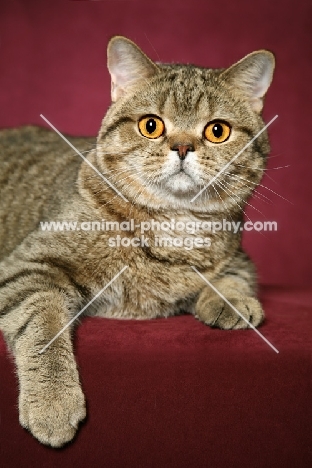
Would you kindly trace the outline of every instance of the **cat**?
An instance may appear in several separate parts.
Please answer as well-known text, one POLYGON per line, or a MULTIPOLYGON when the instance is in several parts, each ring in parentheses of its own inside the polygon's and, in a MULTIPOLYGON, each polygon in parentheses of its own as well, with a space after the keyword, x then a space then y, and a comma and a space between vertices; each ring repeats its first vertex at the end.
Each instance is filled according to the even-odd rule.
POLYGON ((114 318, 145 319, 190 313, 207 325, 224 329, 240 329, 259 325, 265 317, 256 295, 256 276, 254 266, 241 247, 241 232, 225 229, 207 233, 202 224, 217 220, 242 222, 244 206, 262 177, 269 149, 268 135, 265 130, 222 172, 231 159, 265 126, 261 116, 263 100, 272 80, 275 62, 273 53, 263 50, 253 52, 229 68, 212 69, 189 65, 156 63, 147 57, 136 44, 123 36, 114 36, 108 44, 108 67, 111 77, 111 104, 103 120, 97 139, 68 138, 72 144, 86 155, 88 163, 79 156, 53 131, 31 126, 15 129, 5 129, 0 132, 1 165, 0 190, 0 327, 15 360, 19 382, 19 417, 21 425, 26 428, 43 444, 58 448, 73 439, 79 424, 86 416, 85 398, 80 385, 71 338, 76 316, 83 309, 85 314, 114 318), (115 223, 115 231, 104 229, 47 230, 42 228, 43 222, 66 222, 91 223, 95 221, 115 223), (142 228, 160 222, 163 234, 179 241, 170 245, 161 241, 159 231, 150 228, 142 241, 142 228), (200 273, 245 316, 244 321, 196 272, 200 273), (181 223, 198 226, 194 232, 180 232, 181 223), (123 230, 121 223, 134 220, 133 229, 123 230), (186 237, 194 242, 185 249, 186 237), (124 243, 115 243, 118 236, 124 243))

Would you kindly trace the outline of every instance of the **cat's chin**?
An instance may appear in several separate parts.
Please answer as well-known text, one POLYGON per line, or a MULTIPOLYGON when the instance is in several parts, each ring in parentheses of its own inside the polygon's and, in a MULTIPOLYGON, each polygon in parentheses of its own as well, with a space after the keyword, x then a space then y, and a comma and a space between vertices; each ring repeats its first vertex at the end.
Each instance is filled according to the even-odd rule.
POLYGON ((166 182, 156 189, 157 196, 161 201, 160 206, 164 207, 167 206, 171 208, 182 209, 186 209, 195 208, 191 201, 194 196, 197 195, 200 189, 191 177, 184 173, 180 173, 175 175, 168 178, 166 182))
POLYGON ((167 180, 165 184, 165 188, 171 193, 176 196, 188 196, 186 197, 193 196, 199 190, 196 185, 193 179, 189 175, 184 172, 179 173, 172 176, 167 180))

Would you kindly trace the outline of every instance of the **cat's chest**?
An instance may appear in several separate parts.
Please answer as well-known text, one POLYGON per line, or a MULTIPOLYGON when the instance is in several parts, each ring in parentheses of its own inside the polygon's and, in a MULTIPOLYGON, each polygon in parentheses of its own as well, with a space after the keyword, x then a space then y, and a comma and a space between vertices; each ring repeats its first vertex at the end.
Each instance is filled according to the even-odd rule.
MULTIPOLYGON (((192 268, 170 267, 163 265, 158 261, 155 263, 145 263, 140 265, 128 262, 121 268, 117 272, 116 278, 110 285, 97 299, 88 312, 93 315, 110 318, 129 319, 147 319, 159 317, 167 317, 183 310, 192 312, 190 305, 192 298, 198 290, 198 282, 194 281, 192 268)), ((92 294, 96 294, 98 286, 92 289, 92 294)))
POLYGON ((170 316, 183 310, 192 313, 192 300, 203 286, 202 281, 194 271, 192 265, 208 272, 212 277, 221 270, 226 261, 227 254, 225 249, 218 249, 219 253, 211 253, 210 248, 199 247, 188 250, 180 247, 165 246, 158 248, 152 244, 148 247, 121 247, 111 251, 111 257, 107 257, 97 264, 96 272, 89 272, 87 281, 91 286, 91 294, 93 298, 102 290, 88 312, 93 315, 115 318, 130 318, 143 319, 170 316))

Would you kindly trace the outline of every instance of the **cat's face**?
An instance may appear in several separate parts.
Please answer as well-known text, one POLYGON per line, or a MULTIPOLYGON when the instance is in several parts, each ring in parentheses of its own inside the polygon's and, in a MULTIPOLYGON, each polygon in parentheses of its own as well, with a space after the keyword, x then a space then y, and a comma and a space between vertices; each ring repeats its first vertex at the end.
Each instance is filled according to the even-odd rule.
MULTIPOLYGON (((264 91, 257 96, 254 84, 252 91, 255 95, 244 97, 243 91, 235 86, 240 70, 213 70, 181 65, 156 65, 151 62, 141 63, 148 60, 132 43, 126 42, 131 47, 127 52, 128 65, 123 63, 116 73, 112 72, 113 84, 112 97, 116 100, 105 117, 98 140, 97 161, 102 172, 130 202, 153 207, 167 207, 225 211, 231 206, 239 204, 247 198, 262 176, 265 157, 269 149, 265 132, 224 170, 226 166, 261 129, 264 124, 259 114, 264 91), (134 72, 140 76, 135 80, 129 70, 125 70, 126 78, 122 75, 123 68, 129 66, 129 55, 135 63, 139 62, 141 69, 134 72), (217 175, 216 179, 195 199, 196 195, 217 175), (133 57, 130 53, 143 55, 133 57)), ((125 57, 119 57, 120 62, 125 61, 125 57)))

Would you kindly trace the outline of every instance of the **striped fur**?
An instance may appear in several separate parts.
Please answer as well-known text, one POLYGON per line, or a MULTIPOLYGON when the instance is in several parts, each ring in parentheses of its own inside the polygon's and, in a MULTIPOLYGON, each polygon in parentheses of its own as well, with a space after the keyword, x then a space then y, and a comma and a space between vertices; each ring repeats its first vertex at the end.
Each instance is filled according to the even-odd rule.
MULTIPOLYGON (((149 246, 110 248, 109 238, 118 235, 131 237, 141 236, 139 227, 133 232, 83 231, 41 231, 39 221, 65 221, 91 222, 95 220, 123 221, 133 218, 138 223, 153 219, 160 222, 174 220, 199 222, 219 219, 242 221, 244 205, 261 179, 269 147, 267 133, 263 132, 216 182, 192 203, 191 199, 264 125, 260 112, 262 96, 251 95, 251 82, 256 73, 259 60, 271 60, 269 51, 250 56, 236 68, 225 70, 206 69, 188 65, 169 65, 153 64, 130 40, 118 38, 109 45, 109 66, 113 71, 123 57, 118 47, 126 47, 129 60, 138 65, 141 76, 134 80, 135 68, 128 88, 120 85, 112 70, 114 101, 104 119, 96 142, 91 139, 71 138, 72 143, 81 151, 85 151, 90 162, 128 199, 128 204, 55 133, 35 127, 3 130, 0 134, 0 327, 15 358, 20 386, 19 407, 21 424, 41 442, 58 448, 73 438, 79 423, 85 416, 85 403, 72 350, 71 329, 67 330, 40 355, 40 350, 127 264, 127 269, 85 312, 89 314, 107 317, 143 319, 168 316, 184 312, 191 313, 206 324, 226 329, 246 328, 246 324, 213 292, 190 267, 195 266, 256 326, 263 320, 263 311, 255 296, 255 274, 253 265, 240 247, 241 233, 222 231, 209 235, 212 245, 208 248, 197 247, 189 250, 180 247, 154 246, 156 232, 148 231, 149 246), (160 115, 166 126, 166 134, 158 140, 149 140, 138 132, 138 119, 147 114, 160 115), (215 145, 206 141, 203 135, 204 126, 216 118, 230 123, 233 130, 227 143, 215 145), (186 156, 185 163, 190 175, 171 174, 176 153, 170 148, 181 142, 192 142, 196 151, 186 156)), ((162 234, 174 236, 182 235, 176 229, 162 234)), ((186 235, 192 239, 205 233, 200 232, 186 235)))

